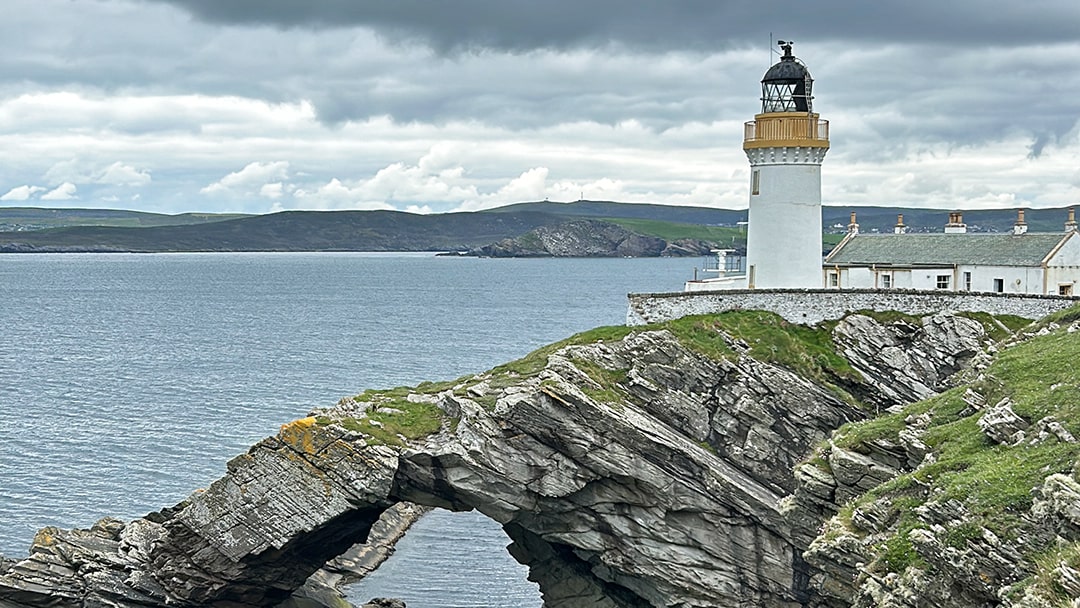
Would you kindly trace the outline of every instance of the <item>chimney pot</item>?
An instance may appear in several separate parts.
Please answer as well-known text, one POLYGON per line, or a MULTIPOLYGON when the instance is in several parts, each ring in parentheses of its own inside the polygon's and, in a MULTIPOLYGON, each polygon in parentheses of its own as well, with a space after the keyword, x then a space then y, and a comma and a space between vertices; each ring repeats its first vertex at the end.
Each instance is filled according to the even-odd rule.
POLYGON ((1025 219, 1025 209, 1018 209, 1016 222, 1014 225, 1013 231, 1014 235, 1021 235, 1026 233, 1028 229, 1025 219))
POLYGON ((951 212, 949 215, 949 221, 945 227, 945 233, 966 233, 966 226, 963 222, 961 212, 951 212))
POLYGON ((908 228, 904 225, 903 218, 903 214, 898 214, 897 222, 894 228, 894 234, 905 234, 907 229, 908 228))

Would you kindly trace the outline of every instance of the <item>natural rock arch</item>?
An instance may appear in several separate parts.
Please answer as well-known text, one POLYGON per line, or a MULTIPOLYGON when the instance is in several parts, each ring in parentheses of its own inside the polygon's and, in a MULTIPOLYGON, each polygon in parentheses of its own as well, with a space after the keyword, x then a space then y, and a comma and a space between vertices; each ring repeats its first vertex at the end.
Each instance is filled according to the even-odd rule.
MULTIPOLYGON (((448 419, 440 432, 399 446, 380 445, 345 424, 314 418, 298 420, 229 462, 227 474, 181 504, 130 523, 106 522, 87 532, 42 531, 34 555, 0 574, 0 606, 270 606, 286 598, 323 564, 364 538, 381 512, 399 500, 458 510, 477 509, 501 524, 512 540, 511 554, 530 568, 530 579, 539 582, 547 608, 612 607, 821 606, 802 552, 821 520, 789 504, 797 485, 792 469, 830 430, 863 414, 828 389, 785 368, 746 357, 747 344, 725 337, 735 357, 712 358, 685 346, 669 331, 640 331, 618 341, 567 346, 549 355, 542 370, 496 389, 483 378, 469 388, 409 397, 435 402, 448 419)), ((918 353, 925 374, 893 374, 917 389, 876 393, 875 404, 888 403, 889 395, 929 390, 976 351, 983 334, 978 323, 950 316, 915 331, 857 321, 834 332, 852 362, 886 343, 918 353)), ((866 369, 864 377, 889 377, 889 369, 866 369)), ((356 403, 325 414, 349 416, 356 403)))

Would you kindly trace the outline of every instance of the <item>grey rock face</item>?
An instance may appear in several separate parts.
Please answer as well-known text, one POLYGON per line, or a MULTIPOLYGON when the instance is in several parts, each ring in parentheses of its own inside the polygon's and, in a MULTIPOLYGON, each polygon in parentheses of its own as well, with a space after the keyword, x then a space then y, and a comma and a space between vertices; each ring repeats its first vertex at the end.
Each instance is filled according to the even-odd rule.
POLYGON ((517 238, 507 239, 470 250, 469 255, 488 257, 641 257, 701 255, 710 253, 710 245, 700 241, 681 240, 671 244, 660 238, 637 234, 614 223, 595 220, 575 220, 552 226, 539 227, 517 238))
POLYGON ((838 323, 834 331, 834 337, 842 353, 873 387, 871 391, 857 396, 882 410, 928 398, 948 387, 948 378, 961 369, 981 350, 985 339, 985 330, 978 322, 964 317, 942 313, 923 318, 920 325, 901 322, 882 324, 865 315, 850 315, 838 323))
POLYGON ((1010 400, 1006 398, 987 410, 985 414, 977 421, 981 430, 993 441, 1000 444, 1013 445, 1024 440, 1025 435, 1024 431, 1029 427, 1029 423, 1016 414, 1012 409, 1010 400))
MULTIPOLYGON (((742 606, 768 608, 844 605, 835 600, 850 583, 858 548, 846 553, 841 543, 820 546, 815 567, 802 556, 844 494, 889 474, 889 469, 851 452, 830 456, 836 475, 829 477, 799 462, 838 425, 864 415, 826 388, 787 369, 740 355, 716 360, 689 349, 668 331, 642 331, 617 342, 567 346, 549 357, 546 368, 532 376, 484 374, 439 394, 410 396, 409 401, 432 401, 448 416, 440 432, 396 447, 348 429, 347 419, 364 415, 366 406, 351 401, 283 426, 281 432, 232 460, 224 477, 178 505, 129 523, 105 519, 89 531, 42 530, 30 556, 0 572, 0 607, 43 606, 214 606, 233 608, 274 605, 286 599, 326 563, 366 538, 383 511, 402 501, 459 510, 476 509, 502 524, 514 544, 509 549, 540 585, 547 608, 742 606)), ((899 403, 908 395, 932 393, 969 354, 979 336, 963 321, 940 317, 923 330, 900 331, 860 318, 838 331, 858 373, 874 379, 861 389, 875 403, 899 403), (889 368, 868 355, 886 342, 896 347, 896 365, 902 365, 904 343, 929 356, 894 385, 885 381, 889 368)), ((888 518, 888 508, 865 516, 865 520, 888 518)))

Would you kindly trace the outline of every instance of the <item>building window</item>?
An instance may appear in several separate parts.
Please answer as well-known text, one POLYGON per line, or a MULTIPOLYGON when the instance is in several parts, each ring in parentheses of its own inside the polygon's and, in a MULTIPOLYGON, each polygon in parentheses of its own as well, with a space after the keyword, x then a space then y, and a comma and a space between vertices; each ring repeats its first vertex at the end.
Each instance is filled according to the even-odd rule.
POLYGON ((756 195, 760 194, 760 170, 752 170, 752 181, 751 194, 756 195))
POLYGON ((946 290, 950 288, 950 275, 937 275, 936 280, 936 288, 946 290))
POLYGON ((1073 296, 1073 284, 1062 284, 1064 285, 1059 285, 1058 290, 1058 294, 1062 296, 1073 296))
POLYGON ((972 281, 972 272, 963 272, 963 291, 971 291, 972 281))
POLYGON ((1001 278, 994 278, 993 281, 993 291, 997 293, 1002 293, 1004 290, 1004 280, 1001 278))
POLYGON ((831 288, 835 288, 839 287, 839 273, 831 270, 828 274, 828 281, 827 285, 831 288))
POLYGON ((892 288, 893 284, 893 278, 891 274, 882 274, 880 277, 880 282, 881 288, 886 289, 892 288))

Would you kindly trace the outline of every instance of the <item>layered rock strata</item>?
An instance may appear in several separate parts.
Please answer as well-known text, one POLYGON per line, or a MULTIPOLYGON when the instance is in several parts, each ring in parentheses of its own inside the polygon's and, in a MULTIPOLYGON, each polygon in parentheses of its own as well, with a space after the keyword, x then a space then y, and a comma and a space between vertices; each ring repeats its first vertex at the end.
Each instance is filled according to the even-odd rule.
POLYGON ((850 317, 833 332, 853 367, 843 382, 803 377, 786 367, 750 357, 753 346, 714 328, 707 337, 718 350, 706 354, 667 329, 641 330, 612 341, 569 345, 553 351, 534 370, 509 365, 479 376, 401 396, 353 399, 288 425, 231 461, 225 476, 178 505, 131 522, 103 520, 89 530, 43 529, 35 539, 31 555, 0 572, 0 606, 216 606, 233 608, 274 605, 287 599, 326 563, 364 539, 383 511, 402 501, 457 510, 476 509, 500 523, 513 541, 510 550, 540 586, 547 608, 752 606, 774 608, 841 605, 851 583, 833 579, 856 571, 843 552, 809 563, 802 556, 842 497, 881 482, 919 455, 888 447, 884 461, 852 453, 829 455, 834 476, 800 462, 839 425, 867 416, 851 395, 881 408, 935 392, 981 348, 986 338, 980 323, 955 315, 936 315, 917 325, 882 324, 865 317, 850 317), (412 437, 385 422, 412 409, 435 412, 439 424, 434 434, 412 437), (890 348, 891 357, 871 356, 890 348))

